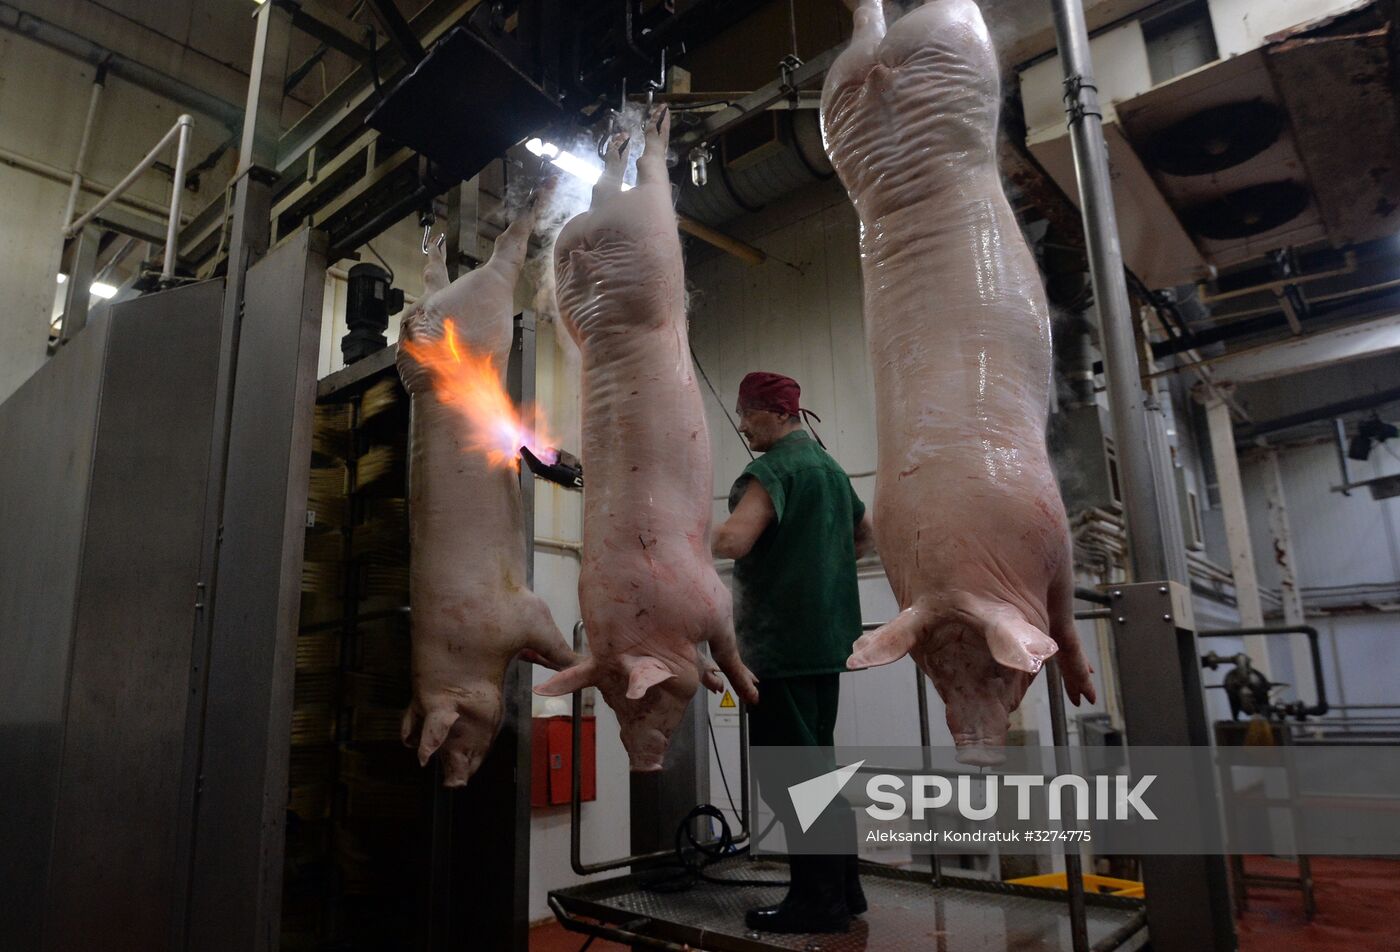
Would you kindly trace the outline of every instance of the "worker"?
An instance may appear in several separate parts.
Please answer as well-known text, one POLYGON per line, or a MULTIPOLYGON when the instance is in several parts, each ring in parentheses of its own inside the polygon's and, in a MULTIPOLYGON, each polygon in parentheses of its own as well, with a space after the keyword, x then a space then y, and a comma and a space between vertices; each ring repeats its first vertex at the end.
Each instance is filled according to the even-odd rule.
MULTIPOLYGON (((762 700, 749 711, 749 737, 754 746, 814 747, 813 776, 835 768, 833 748, 839 693, 839 676, 862 629, 855 560, 873 549, 873 525, 846 472, 802 426, 799 383, 779 373, 755 372, 743 378, 738 397, 739 432, 758 453, 734 484, 729 496, 730 517, 715 531, 712 547, 715 557, 734 559, 735 624, 743 659, 760 681, 762 700)), ((789 855, 790 888, 782 903, 748 911, 745 922, 751 929, 780 933, 844 932, 867 905, 858 878, 854 817, 840 799, 825 813, 851 843, 850 855, 789 855)), ((778 813, 790 844, 800 834, 786 794, 764 796, 778 813)))

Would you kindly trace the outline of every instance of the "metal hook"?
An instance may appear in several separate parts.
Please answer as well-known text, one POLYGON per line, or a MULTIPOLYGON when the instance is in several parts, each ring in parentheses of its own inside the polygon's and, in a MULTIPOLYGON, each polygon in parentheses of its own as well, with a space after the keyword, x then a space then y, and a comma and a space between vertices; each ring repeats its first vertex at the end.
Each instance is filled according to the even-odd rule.
POLYGON ((653 107, 654 95, 657 91, 664 90, 666 86, 666 52, 663 47, 660 56, 660 70, 658 78, 649 80, 647 84, 646 111, 649 118, 653 107))
MULTIPOLYGON (((432 227, 431 223, 424 226, 424 232, 421 246, 421 250, 424 255, 428 255, 432 227)), ((438 247, 442 247, 445 241, 445 233, 439 235, 435 243, 438 247)))

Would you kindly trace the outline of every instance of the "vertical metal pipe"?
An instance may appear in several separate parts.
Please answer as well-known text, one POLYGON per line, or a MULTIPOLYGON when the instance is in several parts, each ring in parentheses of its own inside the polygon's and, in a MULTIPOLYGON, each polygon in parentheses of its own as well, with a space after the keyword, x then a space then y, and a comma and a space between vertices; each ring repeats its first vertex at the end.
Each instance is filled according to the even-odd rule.
POLYGON ((98 65, 91 92, 89 106, 80 140, 79 146, 73 169, 73 174, 62 220, 65 226, 72 220, 76 207, 77 199, 83 183, 82 175, 90 140, 91 131, 94 126, 101 95, 105 85, 107 67, 105 62, 98 65))
POLYGON ((1349 466, 1347 454, 1347 437, 1345 420, 1341 418, 1334 419, 1336 449, 1342 478, 1341 491, 1343 495, 1350 495, 1351 482, 1349 472, 1349 466))
MULTIPOLYGON (((753 827, 751 821, 751 804, 749 786, 750 767, 749 756, 749 741, 747 708, 744 702, 739 701, 740 778, 741 794, 741 821, 745 838, 753 837, 753 827)), ((720 756, 716 750, 716 757, 720 756)))
POLYGON ((916 668, 916 692, 919 717, 920 742, 926 752, 931 743, 927 687, 926 681, 922 671, 916 668))
POLYGON ((1142 581, 1168 578, 1168 559, 1160 497, 1149 444, 1148 405, 1141 384, 1132 315, 1128 297, 1098 96, 1092 69, 1087 29, 1081 0, 1052 0, 1056 34, 1064 72, 1065 96, 1093 290, 1100 318, 1105 368, 1134 577, 1142 581))
POLYGON ((180 227, 180 217, 192 120, 188 114, 182 114, 177 121, 178 135, 176 155, 163 267, 161 276, 163 281, 168 280, 173 277, 177 256, 177 240, 180 227))
MULTIPOLYGON (((570 856, 572 868, 577 872, 583 870, 581 851, 581 748, 583 689, 579 689, 571 694, 571 746, 570 811, 570 856)), ((577 655, 582 649, 584 622, 580 620, 573 626, 572 639, 573 652, 577 655)))
MULTIPOLYGON (((1082 860, 1077 848, 1066 842, 1064 850, 1072 943, 1073 952, 1089 952, 1082 860)), ((1046 686, 1049 693, 1049 704, 1057 774, 1070 773, 1071 767, 1068 746, 1068 736, 1062 676, 1054 659, 1046 663, 1046 686)))
MULTIPOLYGON (((932 767, 929 749, 931 745, 931 729, 929 723, 929 714, 927 684, 923 672, 916 667, 916 691, 919 720, 920 738, 922 749, 923 765, 926 773, 931 772, 932 767)), ((930 872, 934 886, 941 886, 941 869, 939 856, 935 851, 929 854, 930 872)))

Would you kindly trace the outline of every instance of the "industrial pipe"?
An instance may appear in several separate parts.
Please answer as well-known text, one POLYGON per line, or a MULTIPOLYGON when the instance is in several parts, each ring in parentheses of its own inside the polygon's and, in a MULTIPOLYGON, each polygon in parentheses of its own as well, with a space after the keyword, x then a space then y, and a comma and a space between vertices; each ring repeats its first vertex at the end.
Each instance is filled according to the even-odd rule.
POLYGON ((1327 698, 1322 666, 1319 633, 1315 627, 1307 625, 1283 625, 1281 626, 1264 626, 1228 629, 1201 630, 1197 632, 1197 638, 1212 638, 1259 635, 1268 636, 1296 634, 1302 634, 1308 637, 1314 680, 1317 691, 1317 703, 1313 705, 1301 705, 1292 713, 1308 716, 1320 716, 1325 714, 1331 709, 1327 698))
POLYGON ((759 265, 767 261, 767 254, 759 248, 731 237, 682 214, 677 214, 678 230, 697 238, 753 266, 759 265))
POLYGON ((185 180, 191 121, 189 115, 181 115, 176 125, 179 130, 169 217, 166 235, 166 244, 161 277, 163 281, 173 278, 177 257, 177 239, 180 226, 180 216, 185 180))
MULTIPOLYGON (((58 167, 0 146, 0 163, 60 184, 69 184, 72 180, 71 170, 58 167)), ((124 196, 114 203, 141 217, 151 216, 164 216, 167 210, 165 206, 137 196, 124 196)), ((92 179, 84 179, 80 184, 80 191, 100 197, 112 189, 108 186, 92 179)))
POLYGON ((1158 489, 1158 476, 1149 444, 1148 407, 1140 381, 1133 317, 1128 297, 1097 88, 1093 74, 1087 29, 1081 0, 1052 0, 1055 30, 1065 76, 1065 99, 1077 178, 1094 299, 1098 304, 1108 390, 1134 579, 1143 580, 1169 579, 1168 537, 1158 489))
POLYGON ((98 64, 96 75, 92 84, 89 106, 82 132, 62 221, 66 223, 72 220, 76 207, 77 198, 83 183, 82 172, 84 167, 92 129, 96 118, 98 106, 105 83, 107 68, 106 63, 98 64))
POLYGON ((242 123, 243 109, 239 106, 200 90, 188 83, 132 60, 53 23, 0 1, 0 27, 91 65, 105 64, 113 75, 162 97, 217 120, 230 131, 237 131, 242 123))
POLYGON ((1310 423, 1337 417, 1350 412, 1370 409, 1400 400, 1400 386, 1316 408, 1312 410, 1260 422, 1236 428, 1235 433, 1238 448, 1245 448, 1256 437, 1310 423))
MULTIPOLYGON (((1066 872, 1070 925, 1073 952, 1090 952, 1087 930, 1087 917, 1083 877, 1082 858, 1076 847, 1066 841, 1063 856, 1066 872)), ((1071 772, 1063 680, 1056 661, 1052 658, 1045 665, 1056 773, 1064 775, 1071 772)))

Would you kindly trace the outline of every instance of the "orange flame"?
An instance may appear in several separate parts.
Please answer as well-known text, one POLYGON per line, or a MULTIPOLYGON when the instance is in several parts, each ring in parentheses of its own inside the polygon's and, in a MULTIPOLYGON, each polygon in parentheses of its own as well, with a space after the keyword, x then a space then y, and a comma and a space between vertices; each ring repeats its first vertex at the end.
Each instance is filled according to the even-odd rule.
POLYGON ((504 371, 491 354, 476 352, 458 337, 453 320, 443 321, 444 333, 441 339, 427 344, 405 339, 404 345, 410 356, 433 374, 435 393, 440 402, 457 410, 470 426, 466 450, 482 453, 491 466, 519 469, 519 449, 524 446, 546 463, 556 463, 558 455, 545 431, 543 417, 538 408, 527 407, 528 414, 518 411, 503 384, 504 371), (527 415, 534 416, 534 428, 525 426, 522 418, 527 415))

